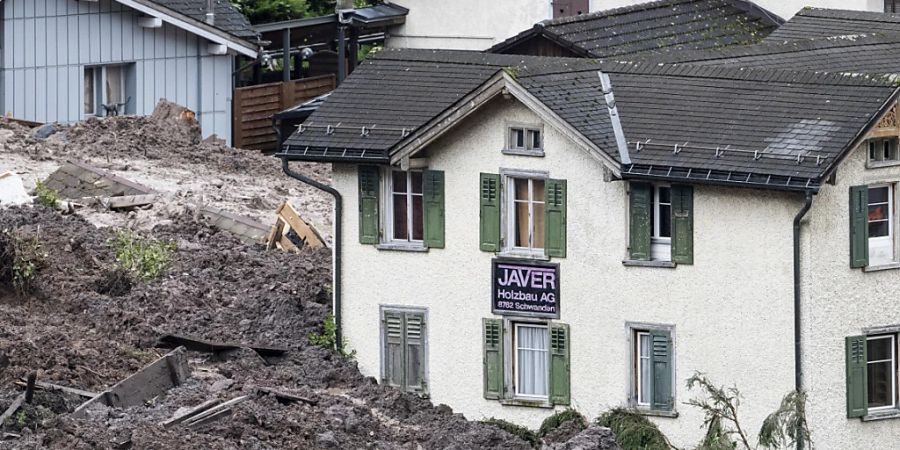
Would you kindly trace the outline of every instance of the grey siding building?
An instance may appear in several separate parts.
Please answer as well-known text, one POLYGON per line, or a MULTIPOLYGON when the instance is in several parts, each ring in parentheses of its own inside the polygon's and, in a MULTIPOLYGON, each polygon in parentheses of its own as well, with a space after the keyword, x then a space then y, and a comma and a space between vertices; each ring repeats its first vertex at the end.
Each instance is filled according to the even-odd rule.
POLYGON ((197 112, 205 136, 216 134, 230 142, 234 62, 236 55, 257 56, 257 38, 248 21, 225 0, 214 0, 215 14, 208 19, 208 0, 0 0, 2 15, 0 86, 0 101, 4 113, 18 118, 40 122, 71 122, 118 112, 124 114, 150 114, 161 97, 175 101, 197 112))

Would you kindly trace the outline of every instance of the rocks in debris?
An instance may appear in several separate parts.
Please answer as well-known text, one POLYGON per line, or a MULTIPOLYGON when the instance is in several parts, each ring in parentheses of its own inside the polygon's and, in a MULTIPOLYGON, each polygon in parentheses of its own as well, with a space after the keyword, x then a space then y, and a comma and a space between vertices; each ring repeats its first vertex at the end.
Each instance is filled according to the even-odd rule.
POLYGON ((18 175, 12 172, 0 173, 0 207, 3 207, 31 203, 32 200, 25 189, 23 181, 18 175))
POLYGON ((57 133, 60 129, 58 124, 54 123, 48 123, 41 126, 33 130, 32 135, 37 139, 44 140, 57 133))
POLYGON ((609 428, 601 427, 595 424, 592 424, 587 428, 575 435, 565 442, 552 444, 545 444, 541 450, 622 450, 615 440, 615 435, 609 428))

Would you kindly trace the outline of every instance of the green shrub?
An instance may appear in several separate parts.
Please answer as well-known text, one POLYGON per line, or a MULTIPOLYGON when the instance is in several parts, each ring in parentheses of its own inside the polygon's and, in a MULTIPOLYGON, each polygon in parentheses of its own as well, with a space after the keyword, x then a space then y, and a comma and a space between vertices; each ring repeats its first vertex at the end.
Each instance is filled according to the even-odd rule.
POLYGON ((616 434, 616 440, 623 450, 669 450, 671 447, 668 440, 658 427, 644 416, 624 408, 615 408, 601 415, 596 421, 598 425, 609 428, 616 434))
POLYGON ((342 345, 338 349, 336 334, 337 327, 333 315, 329 313, 325 318, 323 325, 323 331, 321 334, 317 333, 309 333, 308 338, 309 342, 314 345, 320 346, 327 349, 335 350, 343 357, 347 359, 354 359, 356 351, 348 351, 347 347, 348 343, 346 337, 342 338, 342 345))
POLYGON ((39 240, 35 237, 27 237, 5 230, 0 235, 0 282, 10 283, 17 292, 21 294, 30 291, 38 272, 45 265, 45 257, 39 240))
POLYGON ((513 435, 527 442, 534 447, 538 447, 540 443, 540 440, 536 433, 527 428, 502 419, 492 418, 480 421, 482 423, 496 427, 513 435))
POLYGON ((34 192, 36 197, 35 202, 40 205, 50 208, 56 208, 59 202, 59 194, 41 181, 37 180, 34 192))
POLYGON ((173 241, 159 241, 140 237, 131 229, 124 228, 117 231, 116 237, 111 244, 116 253, 116 261, 120 268, 146 281, 156 278, 162 274, 169 265, 173 254, 178 249, 173 241))
POLYGON ((567 408, 548 417, 543 421, 538 431, 539 437, 544 437, 564 423, 575 420, 581 429, 587 428, 587 420, 582 414, 571 408, 567 408))

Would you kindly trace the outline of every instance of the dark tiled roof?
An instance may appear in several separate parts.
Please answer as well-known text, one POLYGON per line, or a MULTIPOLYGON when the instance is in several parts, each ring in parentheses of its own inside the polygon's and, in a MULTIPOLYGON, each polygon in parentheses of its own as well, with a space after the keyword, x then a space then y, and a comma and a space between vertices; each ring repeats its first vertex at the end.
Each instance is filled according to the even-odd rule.
MULTIPOLYGON (((253 29, 248 19, 227 0, 215 0, 215 27, 239 38, 253 40, 256 38, 257 34, 253 29)), ((155 3, 185 15, 193 19, 201 22, 205 22, 207 10, 207 0, 151 0, 155 3)))
POLYGON ((889 35, 858 35, 812 39, 734 47, 726 49, 688 52, 682 52, 653 59, 658 62, 680 62, 695 65, 720 65, 745 68, 764 67, 821 72, 838 72, 848 74, 900 74, 900 33, 889 35))
POLYGON ((699 181, 751 182, 779 187, 815 186, 827 168, 853 143, 855 137, 872 121, 895 92, 894 84, 880 77, 854 77, 846 75, 764 69, 748 69, 648 63, 614 63, 585 60, 477 54, 470 52, 395 51, 383 53, 355 72, 309 120, 317 127, 292 135, 285 150, 295 159, 342 160, 308 152, 331 147, 333 155, 378 151, 376 162, 387 162, 394 146, 402 140, 401 128, 414 131, 509 65, 517 67, 509 72, 530 93, 615 160, 620 160, 598 74, 601 70, 610 76, 633 165, 622 165, 623 174, 676 174, 699 181), (370 132, 368 137, 361 136, 361 126, 391 127, 380 134, 370 132), (329 134, 328 124, 338 131, 329 134))
POLYGON ((535 27, 492 47, 491 52, 502 53, 531 38, 541 35, 584 56, 604 57, 685 49, 700 49, 758 42, 778 27, 784 21, 776 15, 744 0, 661 0, 620 8, 542 22, 535 27))
POLYGON ((892 14, 876 12, 810 8, 805 8, 799 11, 796 15, 765 39, 769 42, 782 42, 792 40, 822 37, 841 36, 880 33, 900 33, 900 14, 892 14))

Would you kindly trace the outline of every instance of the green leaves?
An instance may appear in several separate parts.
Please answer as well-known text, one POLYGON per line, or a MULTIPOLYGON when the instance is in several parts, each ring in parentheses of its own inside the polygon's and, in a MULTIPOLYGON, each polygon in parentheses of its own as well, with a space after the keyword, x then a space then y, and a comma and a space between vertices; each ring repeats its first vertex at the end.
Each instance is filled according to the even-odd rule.
POLYGON ((157 278, 168 268, 172 256, 177 249, 176 243, 169 241, 159 241, 140 237, 131 229, 124 228, 117 231, 116 238, 110 243, 116 253, 117 264, 124 270, 135 275, 145 281, 157 278))
POLYGON ((306 0, 232 0, 232 3, 249 19, 252 24, 257 24, 283 21, 302 18, 310 15, 314 16, 320 14, 309 14, 309 6, 306 0))

